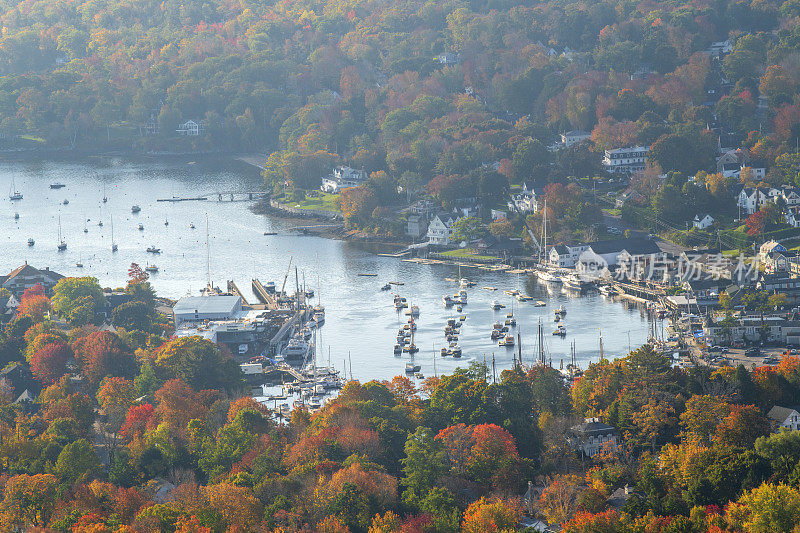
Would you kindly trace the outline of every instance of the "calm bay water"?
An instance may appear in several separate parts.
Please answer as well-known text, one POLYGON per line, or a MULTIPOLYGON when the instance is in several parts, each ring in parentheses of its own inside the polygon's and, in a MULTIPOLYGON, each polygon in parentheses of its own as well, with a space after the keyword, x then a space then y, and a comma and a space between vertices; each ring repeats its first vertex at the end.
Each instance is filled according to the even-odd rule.
POLYGON ((554 366, 568 362, 571 342, 575 340, 580 366, 598 359, 601 330, 606 357, 620 356, 645 341, 648 329, 645 311, 623 302, 612 302, 595 293, 578 297, 550 291, 523 276, 465 268, 461 274, 477 282, 462 313, 468 315, 459 339, 465 356, 459 360, 439 358, 438 351, 446 344, 443 334, 446 319, 458 314, 441 306, 441 296, 457 292, 457 286, 444 278, 458 278, 458 267, 409 263, 376 255, 353 243, 292 234, 290 222, 250 212, 250 202, 156 202, 158 198, 197 196, 219 191, 251 191, 259 188, 258 174, 248 167, 187 161, 139 161, 106 158, 85 162, 0 162, 0 271, 5 273, 26 261, 40 268, 47 267, 66 275, 92 275, 104 286, 116 287, 124 285, 131 262, 157 264, 159 271, 150 278, 159 295, 174 298, 197 293, 206 283, 206 216, 209 225, 211 279, 224 289, 226 280, 233 280, 248 295, 252 277, 282 285, 291 257, 293 267, 286 286, 294 290, 294 264, 326 308, 326 324, 321 330, 319 359, 341 368, 350 356, 353 376, 358 379, 385 379, 402 373, 409 356, 393 357, 392 350, 398 328, 407 320, 392 307, 392 293, 379 290, 388 281, 399 280, 405 285, 392 289, 422 309, 415 340, 421 350, 415 358, 426 375, 433 375, 435 349, 437 372, 446 373, 473 360, 495 359, 498 369, 512 366, 512 350, 500 347, 488 337, 493 324, 513 309, 522 338, 523 362, 535 359, 538 321, 544 322, 546 346, 554 366), (553 309, 563 304, 566 309, 567 338, 553 337, 553 309), (520 303, 502 291, 516 288, 548 303, 547 307, 533 307, 532 302, 520 303), (13 202, 7 197, 12 180, 25 199, 13 202), (59 219, 68 250, 57 252, 59 219), (495 299, 508 307, 499 311, 490 310, 489 303, 495 299), (118 252, 111 253, 111 216, 118 252), (162 249, 161 255, 150 255, 144 250, 152 245, 162 249), (48 188, 55 181, 66 185, 60 191, 48 188), (131 214, 131 205, 140 205, 141 213, 131 214), (360 277, 358 273, 377 273, 378 277, 360 277), (28 238, 36 239, 33 248, 27 245, 28 238), (497 291, 482 290, 484 286, 497 287, 497 291), (272 230, 279 235, 263 236, 272 230))

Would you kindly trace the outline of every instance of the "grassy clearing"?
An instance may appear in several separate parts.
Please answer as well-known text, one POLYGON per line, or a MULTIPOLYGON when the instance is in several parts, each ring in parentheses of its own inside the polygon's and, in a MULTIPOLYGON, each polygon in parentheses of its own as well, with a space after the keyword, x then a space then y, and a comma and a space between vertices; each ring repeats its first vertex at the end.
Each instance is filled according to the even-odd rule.
POLYGON ((308 197, 301 202, 297 202, 287 201, 286 199, 280 200, 284 205, 300 209, 317 210, 335 212, 340 212, 337 201, 338 195, 324 192, 320 192, 318 196, 312 197, 308 197))
POLYGON ((460 249, 450 250, 442 253, 441 255, 452 258, 457 259, 474 259, 486 261, 493 261, 498 259, 493 256, 479 255, 475 253, 475 251, 469 248, 462 248, 460 249))

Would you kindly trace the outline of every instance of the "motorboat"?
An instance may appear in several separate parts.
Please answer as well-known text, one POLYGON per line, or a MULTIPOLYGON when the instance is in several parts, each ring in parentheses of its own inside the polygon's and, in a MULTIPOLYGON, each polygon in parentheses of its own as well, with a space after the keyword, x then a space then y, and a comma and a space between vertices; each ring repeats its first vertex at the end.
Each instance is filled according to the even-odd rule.
POLYGON ((515 343, 514 338, 512 335, 506 335, 503 339, 498 342, 498 345, 501 346, 509 347, 513 347, 515 343))
POLYGON ((493 300, 490 304, 490 308, 494 310, 498 310, 504 307, 503 305, 496 300, 493 300))
POLYGON ((64 204, 62 205, 67 205, 69 204, 69 200, 68 199, 64 199, 62 203, 64 204))
POLYGON ((191 229, 195 229, 195 225, 192 223, 190 223, 189 228, 191 229))
POLYGON ((521 293, 518 293, 516 296, 517 301, 522 302, 526 302, 532 300, 532 297, 525 295, 521 293))
POLYGON ((161 253, 161 249, 156 247, 157 246, 151 246, 146 249, 147 253, 159 254, 161 253))
POLYGON ((141 210, 141 208, 137 205, 133 205, 131 208, 131 212, 135 214, 135 213, 139 213, 141 210))
POLYGON ((448 318, 446 324, 447 322, 447 326, 451 326, 452 327, 456 325, 456 319, 454 318, 448 318))
POLYGON ((395 343, 393 352, 395 356, 403 354, 402 353, 403 347, 399 344, 396 344, 395 343))
POLYGON ((145 267, 145 271, 154 273, 159 271, 157 270, 159 270, 157 266, 155 265, 149 265, 145 267))
POLYGON ((561 305, 561 306, 555 309, 554 308, 554 313, 557 314, 561 315, 565 315, 567 312, 563 305, 561 305))
POLYGON ((27 242, 29 247, 30 247, 34 246, 35 242, 33 238, 29 238, 27 242))
POLYGON ((449 355, 448 348, 444 347, 442 347, 440 351, 440 355, 443 357, 445 357, 449 355))
POLYGON ((545 269, 541 270, 537 271, 537 277, 540 281, 544 282, 555 283, 561 283, 561 279, 555 272, 545 269))
POLYGON ((421 372, 415 372, 414 375, 415 378, 420 380, 424 379, 424 374, 421 372))
POLYGON ((502 329, 503 325, 503 324, 499 322, 495 322, 493 325, 493 329, 498 330, 502 329))
POLYGON ((165 220, 164 225, 166 226, 170 225, 169 224, 168 220, 165 220))
POLYGON ((543 307, 547 305, 545 301, 543 301, 539 300, 534 303, 534 307, 543 307))
POLYGON ((519 291, 515 289, 508 289, 510 290, 505 290, 504 293, 509 296, 516 297, 519 293, 519 291))
POLYGON ((471 287, 476 285, 476 282, 471 281, 466 278, 460 278, 459 283, 460 287, 471 287))
POLYGON ((451 296, 447 295, 444 295, 442 299, 443 305, 446 307, 451 307, 454 305, 455 301, 451 296))
POLYGON ((65 187, 65 185, 59 182, 55 182, 57 183, 51 183, 49 186, 50 189, 60 189, 64 187, 65 187))
POLYGON ((449 348, 448 351, 449 355, 453 356, 455 358, 460 358, 462 354, 462 350, 460 346, 456 343, 451 343, 449 348))
POLYGON ((139 231, 143 231, 144 229, 144 227, 142 223, 139 223, 138 225, 138 229, 139 231))
POLYGON ((386 284, 381 287, 382 292, 383 291, 389 291, 391 289, 391 285, 390 284, 386 284))
POLYGON ((502 337, 503 337, 503 333, 498 329, 493 329, 491 333, 490 337, 492 340, 496 340, 502 337))
POLYGON ((310 348, 309 344, 304 339, 296 337, 292 337, 280 353, 287 360, 303 358, 306 355, 310 348))
POLYGON ((406 315, 415 318, 419 317, 420 311, 419 306, 415 305, 411 305, 410 309, 406 312, 406 315))
POLYGON ((559 336, 563 337, 566 336, 566 328, 564 324, 563 323, 558 325, 557 330, 553 331, 553 335, 559 336))
POLYGON ((83 266, 84 266, 82 262, 78 261, 77 263, 76 261, 76 268, 83 268, 83 266))
POLYGON ((466 315, 461 315, 459 318, 459 322, 463 322, 462 323, 467 319, 466 315))
POLYGON ((406 373, 412 373, 419 372, 421 369, 421 365, 417 364, 413 362, 409 362, 405 364, 405 369, 406 373))
POLYGON ((19 220, 20 216, 19 217, 19 213, 15 213, 14 215, 14 219, 17 220, 19 220))
POLYGON ((505 325, 508 326, 516 326, 516 320, 513 316, 508 318, 505 321, 505 325))

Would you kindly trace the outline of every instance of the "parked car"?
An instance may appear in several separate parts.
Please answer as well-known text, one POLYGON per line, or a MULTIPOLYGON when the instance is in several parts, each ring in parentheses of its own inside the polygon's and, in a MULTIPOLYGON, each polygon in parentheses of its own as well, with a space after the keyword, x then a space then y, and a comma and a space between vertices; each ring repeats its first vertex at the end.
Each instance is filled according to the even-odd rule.
POLYGON ((745 350, 744 355, 747 357, 756 357, 760 354, 760 350, 757 348, 749 348, 745 350))

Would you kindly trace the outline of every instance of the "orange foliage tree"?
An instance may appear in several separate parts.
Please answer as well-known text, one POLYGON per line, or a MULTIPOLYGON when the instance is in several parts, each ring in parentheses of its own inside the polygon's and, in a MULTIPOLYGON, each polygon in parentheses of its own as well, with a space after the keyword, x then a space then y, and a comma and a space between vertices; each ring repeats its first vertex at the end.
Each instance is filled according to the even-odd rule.
POLYGON ((515 500, 503 500, 499 498, 488 498, 484 497, 473 503, 466 509, 462 523, 462 533, 490 533, 510 531, 515 531, 522 514, 522 508, 519 502, 515 500))

